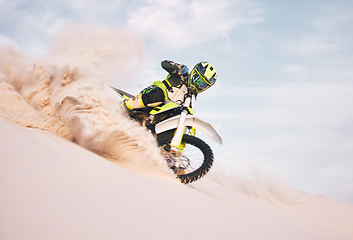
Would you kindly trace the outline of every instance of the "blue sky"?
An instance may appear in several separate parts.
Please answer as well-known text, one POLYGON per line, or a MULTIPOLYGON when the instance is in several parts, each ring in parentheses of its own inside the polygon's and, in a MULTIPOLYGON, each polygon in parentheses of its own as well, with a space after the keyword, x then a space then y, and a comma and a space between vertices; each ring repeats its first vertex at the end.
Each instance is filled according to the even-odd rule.
POLYGON ((353 26, 353 1, 335 0, 282 1, 222 0, 216 1, 206 0, 155 0, 145 1, 109 0, 105 1, 91 0, 34 1, 12 0, 0 0, 0 44, 12 43, 34 58, 46 52, 52 36, 69 22, 75 24, 89 23, 119 29, 128 29, 140 36, 144 47, 144 67, 136 70, 140 73, 132 79, 126 90, 134 93, 154 81, 164 77, 165 73, 160 67, 160 60, 168 59, 186 64, 191 68, 198 61, 207 60, 213 63, 220 74, 216 86, 199 96, 198 114, 218 128, 224 139, 224 146, 214 146, 218 163, 239 174, 248 174, 254 168, 284 181, 291 187, 317 194, 323 194, 353 203, 353 26))

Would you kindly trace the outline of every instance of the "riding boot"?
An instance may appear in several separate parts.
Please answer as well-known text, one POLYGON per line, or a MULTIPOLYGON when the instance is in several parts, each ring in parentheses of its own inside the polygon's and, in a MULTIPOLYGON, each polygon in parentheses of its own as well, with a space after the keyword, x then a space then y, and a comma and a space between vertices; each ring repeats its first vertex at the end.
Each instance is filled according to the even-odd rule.
POLYGON ((123 101, 121 105, 124 110, 131 110, 133 109, 144 108, 145 106, 142 100, 142 95, 141 93, 136 96, 132 98, 126 99, 123 101))

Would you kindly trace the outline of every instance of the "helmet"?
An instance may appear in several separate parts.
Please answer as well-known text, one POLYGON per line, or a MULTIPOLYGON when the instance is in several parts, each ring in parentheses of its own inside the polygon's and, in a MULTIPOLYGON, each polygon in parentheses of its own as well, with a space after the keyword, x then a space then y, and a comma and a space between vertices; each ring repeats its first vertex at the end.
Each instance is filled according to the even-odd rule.
POLYGON ((205 91, 215 83, 217 78, 217 74, 216 70, 213 65, 208 62, 204 61, 201 62, 196 64, 192 70, 191 70, 188 81, 188 87, 192 89, 196 94, 205 91))

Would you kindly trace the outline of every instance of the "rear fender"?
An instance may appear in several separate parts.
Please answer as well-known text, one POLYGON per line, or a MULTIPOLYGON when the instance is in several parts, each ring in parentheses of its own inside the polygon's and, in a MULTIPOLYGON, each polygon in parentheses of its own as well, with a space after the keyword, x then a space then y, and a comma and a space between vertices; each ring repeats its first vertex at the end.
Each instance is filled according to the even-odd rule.
MULTIPOLYGON (((209 138, 216 142, 220 144, 222 144, 222 139, 221 137, 211 124, 207 123, 196 117, 191 115, 188 115, 185 122, 185 126, 193 127, 194 128, 208 135, 209 138)), ((177 117, 170 118, 157 124, 156 123, 155 130, 157 134, 173 129, 177 128, 179 120, 179 116, 175 116, 177 117)))

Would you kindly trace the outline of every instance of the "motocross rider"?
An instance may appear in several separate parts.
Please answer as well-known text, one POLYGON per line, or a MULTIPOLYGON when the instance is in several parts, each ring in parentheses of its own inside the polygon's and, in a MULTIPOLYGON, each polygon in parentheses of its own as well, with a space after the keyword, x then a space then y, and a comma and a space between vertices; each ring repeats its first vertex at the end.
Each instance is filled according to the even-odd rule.
POLYGON ((161 62, 161 67, 169 73, 166 79, 162 81, 156 81, 151 85, 144 89, 136 96, 132 98, 124 100, 121 104, 124 110, 129 110, 147 107, 154 107, 168 101, 173 101, 179 104, 182 104, 184 100, 184 95, 188 93, 188 92, 196 95, 201 92, 205 91, 215 83, 217 78, 217 73, 213 65, 205 61, 200 62, 196 64, 189 74, 187 66, 173 62, 172 61, 165 60, 161 62))

